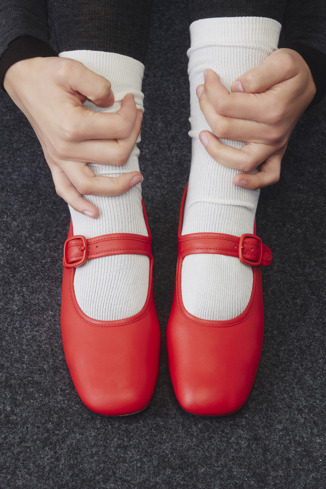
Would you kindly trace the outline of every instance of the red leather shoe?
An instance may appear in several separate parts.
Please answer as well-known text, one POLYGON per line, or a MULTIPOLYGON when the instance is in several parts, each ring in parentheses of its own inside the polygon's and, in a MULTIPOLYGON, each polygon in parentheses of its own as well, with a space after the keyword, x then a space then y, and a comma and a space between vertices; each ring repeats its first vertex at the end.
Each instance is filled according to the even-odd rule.
POLYGON ((260 265, 269 265, 272 260, 272 254, 269 248, 263 244, 260 238, 254 235, 246 234, 239 237, 224 234, 210 233, 201 233, 181 235, 183 214, 187 188, 182 199, 178 234, 179 248, 174 298, 167 328, 167 342, 169 369, 174 390, 179 403, 185 410, 197 415, 223 415, 232 413, 241 408, 246 401, 252 388, 260 359, 263 337, 264 324, 262 286, 260 265), (185 256, 199 253, 221 254, 232 256, 253 269, 253 285, 250 300, 245 310, 236 318, 224 321, 214 321, 204 320, 194 316, 185 309, 182 299, 181 288, 181 269, 185 256))
POLYGON ((72 223, 70 226, 69 235, 64 247, 61 328, 64 351, 68 367, 75 387, 81 399, 88 408, 98 413, 106 415, 124 415, 139 412, 147 406, 153 394, 158 374, 160 349, 160 330, 152 293, 152 281, 153 259, 151 252, 151 236, 144 206, 143 205, 145 219, 149 237, 133 234, 114 234, 101 236, 87 240, 84 236, 73 236, 72 223), (92 319, 83 313, 77 302, 74 290, 74 281, 75 267, 83 265, 87 260, 115 254, 141 254, 150 257, 150 274, 148 294, 144 307, 135 315, 118 321, 103 321, 92 319))

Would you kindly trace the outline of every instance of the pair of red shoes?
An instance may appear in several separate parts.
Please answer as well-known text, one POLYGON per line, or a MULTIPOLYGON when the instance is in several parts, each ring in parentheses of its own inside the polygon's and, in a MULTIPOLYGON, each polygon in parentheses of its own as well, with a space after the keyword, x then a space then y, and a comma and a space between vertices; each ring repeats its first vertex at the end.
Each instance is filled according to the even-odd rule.
MULTIPOLYGON (((64 248, 61 328, 65 355, 72 379, 81 399, 87 407, 98 413, 106 415, 124 415, 139 412, 147 406, 153 394, 159 369, 160 343, 160 329, 152 294, 152 280, 153 258, 151 252, 151 236, 144 207, 144 215, 149 237, 132 234, 112 234, 90 239, 80 236, 73 236, 72 225, 64 248), (142 254, 150 257, 150 277, 147 299, 141 311, 132 317, 115 321, 99 321, 88 317, 81 310, 76 300, 73 283, 75 267, 83 265, 86 260, 115 254, 142 254)), ((183 408, 192 413, 202 415, 224 415, 238 410, 246 401, 252 388, 260 358, 264 328, 262 289, 260 265, 269 265, 272 260, 272 253, 257 236, 248 234, 239 237, 213 233, 200 233, 181 236, 183 211, 186 195, 185 189, 181 207, 179 226, 179 249, 174 299, 167 329, 167 345, 170 374, 177 399, 183 408), (232 256, 249 266, 253 266, 253 286, 250 300, 244 312, 236 318, 228 321, 213 321, 203 320, 191 315, 183 305, 181 291, 181 271, 183 259, 193 253, 214 253, 232 256)))

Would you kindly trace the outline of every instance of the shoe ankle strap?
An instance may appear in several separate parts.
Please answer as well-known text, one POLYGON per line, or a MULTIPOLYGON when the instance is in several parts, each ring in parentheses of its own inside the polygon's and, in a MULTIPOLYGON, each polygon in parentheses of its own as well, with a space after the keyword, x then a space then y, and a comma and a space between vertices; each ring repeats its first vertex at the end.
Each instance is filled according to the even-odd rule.
POLYGON ((236 257, 243 263, 250 266, 267 266, 271 264, 272 260, 272 252, 267 246, 263 244, 261 238, 253 234, 244 234, 240 237, 225 234, 211 233, 196 233, 179 236, 179 256, 183 258, 188 255, 205 253, 208 254, 218 254, 236 257))
POLYGON ((81 235, 73 236, 67 239, 64 245, 63 264, 64 268, 71 268, 78 267, 84 264, 87 260, 111 255, 130 254, 138 254, 145 255, 152 258, 151 249, 151 237, 134 234, 123 233, 121 234, 110 234, 88 239, 81 235))

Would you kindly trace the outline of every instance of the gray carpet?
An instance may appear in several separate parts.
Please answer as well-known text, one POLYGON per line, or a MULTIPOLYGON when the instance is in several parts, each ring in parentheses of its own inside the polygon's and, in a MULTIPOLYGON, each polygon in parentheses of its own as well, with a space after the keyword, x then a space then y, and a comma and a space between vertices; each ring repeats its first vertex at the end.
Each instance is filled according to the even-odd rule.
POLYGON ((326 178, 326 101, 307 112, 295 130, 283 163, 282 179, 278 184, 263 191, 257 218, 258 232, 274 252, 274 264, 263 273, 266 328, 263 355, 253 391, 247 404, 236 415, 220 418, 203 418, 188 414, 180 408, 174 396, 168 373, 165 343, 165 330, 172 300, 177 249, 177 225, 180 200, 189 169, 190 143, 188 136, 188 91, 186 50, 189 43, 184 0, 178 0, 168 11, 156 0, 144 90, 146 109, 144 121, 141 164, 144 175, 144 197, 154 240, 155 272, 154 292, 163 337, 160 374, 154 396, 149 408, 137 415, 120 418, 108 418, 92 413, 84 407, 73 387, 64 358, 59 327, 62 247, 67 233, 69 217, 66 205, 54 193, 51 178, 35 136, 23 116, 4 93, 0 94, 1 250, 1 368, 0 433, 1 441, 0 489, 182 489, 302 489, 321 489, 325 487, 325 330, 326 298, 325 294, 326 250, 325 204, 326 178))

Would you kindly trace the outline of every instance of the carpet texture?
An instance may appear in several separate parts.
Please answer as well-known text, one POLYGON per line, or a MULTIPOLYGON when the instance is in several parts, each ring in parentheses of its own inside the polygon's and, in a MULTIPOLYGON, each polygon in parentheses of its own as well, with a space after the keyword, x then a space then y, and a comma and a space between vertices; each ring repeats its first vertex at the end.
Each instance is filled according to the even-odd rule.
POLYGON ((55 194, 50 174, 33 131, 24 117, 4 93, 0 93, 1 250, 0 257, 1 275, 0 438, 1 442, 0 481, 1 489, 264 489, 323 489, 326 481, 325 440, 325 402, 326 232, 325 219, 326 197, 326 100, 306 113, 296 128, 283 161, 282 179, 278 184, 262 191, 257 219, 258 233, 274 252, 274 264, 263 272, 266 328, 263 354, 255 385, 248 403, 235 415, 221 418, 197 417, 183 412, 175 399, 168 374, 165 341, 165 330, 172 300, 177 249, 177 226, 180 201, 189 170, 190 157, 188 84, 186 50, 189 44, 185 0, 178 0, 168 9, 155 0, 150 47, 144 85, 146 109, 143 126, 140 164, 144 175, 144 196, 153 237, 155 262, 154 293, 162 331, 161 369, 153 401, 144 412, 130 417, 108 418, 93 413, 85 408, 73 387, 64 358, 60 333, 60 307, 62 246, 67 234, 69 217, 67 206, 55 194))

